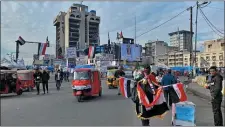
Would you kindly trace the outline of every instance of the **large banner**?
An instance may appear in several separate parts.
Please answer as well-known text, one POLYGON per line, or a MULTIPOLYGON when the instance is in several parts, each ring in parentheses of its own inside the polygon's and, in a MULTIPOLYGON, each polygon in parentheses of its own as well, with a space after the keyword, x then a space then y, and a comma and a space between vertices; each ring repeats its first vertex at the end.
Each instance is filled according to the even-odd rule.
POLYGON ((141 59, 141 47, 142 49, 141 45, 133 44, 121 44, 121 60, 134 61, 140 61, 141 59))

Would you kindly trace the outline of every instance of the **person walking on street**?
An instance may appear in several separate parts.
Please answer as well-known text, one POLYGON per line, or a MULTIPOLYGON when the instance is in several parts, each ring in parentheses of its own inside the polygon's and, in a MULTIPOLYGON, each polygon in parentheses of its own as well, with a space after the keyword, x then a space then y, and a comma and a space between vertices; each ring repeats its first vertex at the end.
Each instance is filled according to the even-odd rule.
POLYGON ((39 70, 39 69, 38 67, 33 75, 35 83, 37 90, 37 95, 39 95, 40 91, 40 84, 42 79, 40 78, 42 78, 42 74, 39 70))
POLYGON ((60 87, 62 80, 61 82, 62 78, 62 72, 61 74, 60 70, 58 70, 55 75, 56 87, 57 88, 58 88, 57 85, 59 85, 60 87))
MULTIPOLYGON (((171 85, 177 83, 177 81, 174 75, 172 75, 172 73, 171 69, 168 69, 168 70, 167 74, 164 75, 161 81, 161 85, 164 86, 171 85)), ((164 94, 166 101, 169 106, 172 106, 172 101, 170 93, 170 91, 169 87, 165 87, 164 90, 164 94)))
POLYGON ((214 66, 210 67, 210 69, 211 79, 208 79, 207 83, 208 83, 207 87, 206 88, 210 90, 211 96, 212 109, 214 116, 214 125, 217 126, 223 126, 223 118, 221 109, 222 97, 223 99, 222 92, 222 87, 223 77, 218 73, 217 68, 216 66, 214 66))
POLYGON ((45 87, 46 89, 48 94, 48 81, 50 78, 49 73, 45 70, 44 70, 42 75, 42 79, 43 91, 45 95, 45 87))
MULTIPOLYGON (((120 82, 119 81, 119 78, 125 76, 125 72, 123 71, 123 67, 121 66, 120 65, 119 70, 116 71, 114 75, 115 79, 116 77, 117 82, 120 82)), ((120 95, 120 87, 119 83, 118 84, 118 95, 120 95)))

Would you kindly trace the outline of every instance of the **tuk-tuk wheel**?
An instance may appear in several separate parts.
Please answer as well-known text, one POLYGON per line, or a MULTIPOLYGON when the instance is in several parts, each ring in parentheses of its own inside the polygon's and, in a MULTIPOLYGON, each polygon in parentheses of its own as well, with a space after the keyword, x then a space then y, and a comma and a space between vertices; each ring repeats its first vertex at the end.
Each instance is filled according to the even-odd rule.
POLYGON ((77 96, 77 101, 80 102, 82 101, 82 96, 77 96))
POLYGON ((17 95, 21 95, 23 92, 24 91, 20 90, 17 92, 17 95))
POLYGON ((100 90, 99 95, 100 98, 102 95, 102 90, 100 90))

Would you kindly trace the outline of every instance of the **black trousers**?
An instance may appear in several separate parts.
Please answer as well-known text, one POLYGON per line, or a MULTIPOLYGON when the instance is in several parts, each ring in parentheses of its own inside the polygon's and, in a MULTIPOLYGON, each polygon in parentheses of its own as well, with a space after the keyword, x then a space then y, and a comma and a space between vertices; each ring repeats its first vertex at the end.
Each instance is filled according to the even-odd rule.
POLYGON ((212 108, 214 116, 214 125, 217 126, 223 126, 223 118, 221 108, 222 99, 221 101, 215 100, 214 100, 210 103, 212 103, 212 108))
POLYGON ((40 91, 40 83, 35 83, 36 85, 37 92, 39 95, 40 91))
POLYGON ((45 94, 45 89, 46 89, 48 93, 48 82, 43 82, 42 84, 43 86, 43 90, 45 94))
POLYGON ((169 106, 172 106, 172 101, 171 97, 170 92, 169 90, 164 90, 164 96, 166 101, 169 106))
POLYGON ((150 126, 150 120, 148 119, 144 120, 141 120, 142 124, 142 126, 150 126))

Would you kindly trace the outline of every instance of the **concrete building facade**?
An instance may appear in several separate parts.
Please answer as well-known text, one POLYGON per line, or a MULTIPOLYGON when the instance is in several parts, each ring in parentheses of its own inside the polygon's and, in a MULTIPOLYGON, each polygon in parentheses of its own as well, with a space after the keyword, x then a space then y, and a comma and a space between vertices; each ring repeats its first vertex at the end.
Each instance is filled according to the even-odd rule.
POLYGON ((56 28, 56 58, 60 58, 65 55, 65 30, 64 26, 65 28, 64 21, 65 23, 65 18, 64 18, 66 14, 65 12, 59 12, 59 13, 54 20, 53 23, 56 28))
MULTIPOLYGON (((183 30, 179 30, 181 31, 177 31, 175 32, 169 33, 170 39, 170 46, 179 47, 177 48, 181 51, 185 50, 190 51, 191 49, 191 32, 189 31, 183 30)), ((192 34, 194 34, 193 32, 192 34)))
MULTIPOLYGON (((65 39, 61 39, 60 42, 63 54, 64 56, 67 47, 76 47, 77 49, 78 50, 87 48, 89 46, 97 46, 100 44, 99 31, 100 17, 96 15, 96 11, 92 10, 89 13, 88 8, 88 6, 80 4, 73 4, 69 9, 67 12, 60 12, 64 14, 56 17, 59 20, 54 20, 54 26, 58 27, 62 25, 60 32, 57 28, 56 30, 58 34, 59 32, 60 37, 63 36, 61 37, 65 39)), ((59 34, 55 35, 58 36, 58 35, 59 34)))
MULTIPOLYGON (((204 68, 209 68, 210 66, 225 67, 224 59, 225 53, 225 47, 224 39, 215 39, 217 40, 213 40, 205 41, 203 45, 204 45, 204 51, 202 52, 196 52, 196 61, 194 64, 195 67, 204 68)), ((170 52, 168 55, 168 64, 170 67, 175 66, 189 66, 190 64, 190 52, 186 51, 181 51, 177 52, 170 52)), ((193 55, 193 60, 195 59, 194 56, 194 52, 193 55)))
POLYGON ((167 43, 163 41, 158 41, 158 40, 156 41, 147 41, 149 42, 145 44, 145 55, 148 56, 152 57, 153 58, 153 62, 155 63, 158 62, 158 58, 163 55, 167 54, 168 46, 168 44, 167 43))

